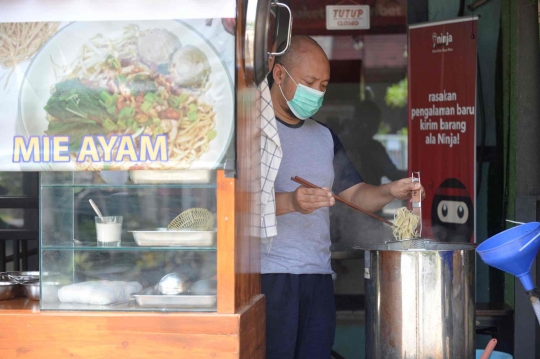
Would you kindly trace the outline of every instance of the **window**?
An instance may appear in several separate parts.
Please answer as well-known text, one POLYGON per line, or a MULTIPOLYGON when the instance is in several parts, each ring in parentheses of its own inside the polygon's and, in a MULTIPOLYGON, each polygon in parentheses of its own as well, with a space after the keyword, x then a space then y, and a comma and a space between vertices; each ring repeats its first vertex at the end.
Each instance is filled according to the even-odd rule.
POLYGON ((31 172, 0 172, 0 271, 39 270, 39 265, 38 215, 39 173, 31 172))

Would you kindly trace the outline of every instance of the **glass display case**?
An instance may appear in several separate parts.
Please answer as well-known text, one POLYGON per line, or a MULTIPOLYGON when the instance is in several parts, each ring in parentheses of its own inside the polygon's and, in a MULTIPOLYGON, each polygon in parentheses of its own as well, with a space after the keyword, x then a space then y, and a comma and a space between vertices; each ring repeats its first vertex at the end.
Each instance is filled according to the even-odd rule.
POLYGON ((159 174, 152 171, 96 172, 42 172, 40 182, 41 310, 122 311, 217 311, 217 226, 216 222, 217 200, 216 171, 171 171, 159 174), (94 202, 103 216, 103 220, 98 217, 89 200, 94 202), (181 213, 185 214, 174 222, 174 229, 168 228, 181 213))

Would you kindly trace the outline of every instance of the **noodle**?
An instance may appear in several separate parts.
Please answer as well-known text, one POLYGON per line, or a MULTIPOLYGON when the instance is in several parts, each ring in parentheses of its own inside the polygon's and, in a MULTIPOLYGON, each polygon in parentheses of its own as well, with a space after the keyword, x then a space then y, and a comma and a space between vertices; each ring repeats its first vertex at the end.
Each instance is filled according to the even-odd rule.
POLYGON ((28 22, 24 23, 0 23, 0 63, 3 67, 12 69, 7 77, 5 87, 6 88, 10 78, 16 66, 20 63, 31 58, 39 49, 58 29, 59 23, 51 22, 28 22))
POLYGON ((394 222, 393 233, 394 237, 398 240, 410 239, 418 237, 417 227, 419 223, 419 217, 411 212, 405 207, 400 207, 397 211, 394 217, 394 222))

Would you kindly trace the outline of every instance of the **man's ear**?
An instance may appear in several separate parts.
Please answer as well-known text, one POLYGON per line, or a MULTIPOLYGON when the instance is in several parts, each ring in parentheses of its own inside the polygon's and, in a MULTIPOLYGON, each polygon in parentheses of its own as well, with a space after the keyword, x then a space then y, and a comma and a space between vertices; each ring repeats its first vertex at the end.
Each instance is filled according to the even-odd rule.
POLYGON ((273 68, 273 76, 274 82, 278 84, 278 85, 282 85, 283 84, 285 72, 284 73, 283 67, 278 64, 275 64, 273 68))

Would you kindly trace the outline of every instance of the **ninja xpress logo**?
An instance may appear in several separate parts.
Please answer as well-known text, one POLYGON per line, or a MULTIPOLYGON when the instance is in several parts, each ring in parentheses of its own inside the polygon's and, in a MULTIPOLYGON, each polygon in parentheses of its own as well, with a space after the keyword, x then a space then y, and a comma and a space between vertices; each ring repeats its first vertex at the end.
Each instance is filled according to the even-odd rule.
POLYGON ((449 32, 437 34, 435 31, 432 35, 433 48, 435 48, 438 46, 448 46, 453 41, 452 36, 449 32))

